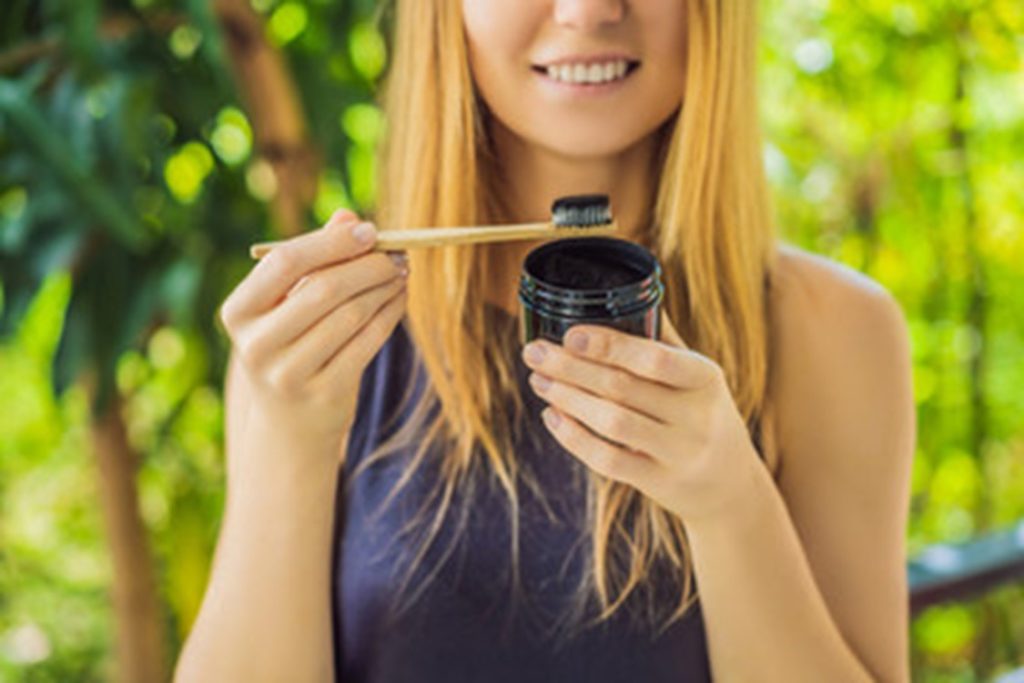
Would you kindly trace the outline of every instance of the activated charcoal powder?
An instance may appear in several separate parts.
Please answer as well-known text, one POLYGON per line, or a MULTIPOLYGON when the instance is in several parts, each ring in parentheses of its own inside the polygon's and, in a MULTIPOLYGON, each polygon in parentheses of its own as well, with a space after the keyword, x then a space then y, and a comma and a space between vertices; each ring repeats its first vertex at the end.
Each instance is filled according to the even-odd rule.
POLYGON ((540 336, 561 344, 562 335, 573 325, 582 323, 607 325, 623 331, 652 338, 658 337, 659 308, 663 295, 660 263, 647 249, 630 241, 607 237, 579 237, 547 242, 529 253, 523 263, 519 288, 521 340, 524 344, 540 336))
POLYGON ((614 256, 599 249, 588 249, 577 253, 565 251, 554 251, 545 259, 538 260, 536 276, 550 285, 573 290, 606 290, 638 282, 645 277, 645 273, 630 263, 615 259, 614 256))

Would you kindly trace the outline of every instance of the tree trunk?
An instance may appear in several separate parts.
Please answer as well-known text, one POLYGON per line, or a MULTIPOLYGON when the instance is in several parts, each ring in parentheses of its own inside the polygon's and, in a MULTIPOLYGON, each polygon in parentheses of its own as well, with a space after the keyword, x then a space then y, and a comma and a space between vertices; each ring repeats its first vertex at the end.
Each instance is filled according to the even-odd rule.
MULTIPOLYGON (((148 551, 145 529, 140 513, 135 478, 140 457, 129 444, 120 410, 122 402, 118 395, 92 426, 104 516, 114 569, 113 594, 117 634, 118 680, 122 683, 148 683, 167 680, 164 627, 154 565, 148 551)), ((233 73, 254 131, 256 152, 272 166, 278 187, 272 202, 276 231, 288 237, 304 230, 305 214, 314 199, 320 164, 319 154, 308 139, 307 128, 298 93, 280 52, 266 41, 262 21, 245 0, 215 0, 215 11, 224 30, 233 73)))
POLYGON ((306 122, 298 92, 281 53, 266 40, 263 21, 246 0, 216 0, 214 4, 215 13, 222 27, 234 77, 253 128, 257 154, 267 160, 273 169, 277 186, 272 205, 277 231, 287 237, 304 231, 306 211, 314 200, 321 161, 319 153, 309 141, 306 122))
POLYGON ((139 457, 130 445, 121 413, 122 399, 118 396, 111 400, 104 414, 94 418, 91 428, 93 447, 96 459, 100 499, 113 569, 113 603, 116 626, 117 679, 121 683, 153 683, 166 680, 164 621, 160 603, 153 560, 149 553, 145 528, 140 512, 136 479, 139 457))

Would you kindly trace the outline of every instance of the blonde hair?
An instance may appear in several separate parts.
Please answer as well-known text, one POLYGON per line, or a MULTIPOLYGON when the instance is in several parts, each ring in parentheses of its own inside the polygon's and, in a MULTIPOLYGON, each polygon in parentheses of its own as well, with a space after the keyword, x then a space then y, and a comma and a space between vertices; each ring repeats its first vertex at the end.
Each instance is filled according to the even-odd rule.
MULTIPOLYGON (((767 461, 772 453, 766 399, 768 382, 767 281, 776 248, 767 188, 763 174, 755 86, 756 9, 749 0, 687 1, 686 86, 682 107, 657 132, 663 141, 659 183, 653 205, 648 246, 662 263, 666 290, 664 307, 689 345, 721 365, 738 407, 767 461)), ((513 570, 518 549, 518 480, 536 486, 518 469, 509 430, 523 409, 509 352, 490 333, 484 295, 485 275, 495 266, 495 253, 484 245, 411 251, 406 325, 430 382, 408 421, 366 457, 360 468, 417 441, 417 451, 392 491, 392 496, 408 483, 433 443, 445 445, 433 499, 438 503, 412 567, 422 560, 460 486, 470 486, 472 469, 483 466, 498 479, 511 507, 513 570)), ((471 224, 501 221, 497 163, 487 143, 486 109, 474 91, 459 2, 394 0, 391 61, 382 92, 386 132, 380 154, 377 222, 381 229, 471 224)), ((577 604, 596 596, 600 609, 595 621, 606 620, 647 577, 657 561, 668 560, 681 586, 677 601, 663 628, 684 615, 695 598, 686 532, 680 520, 635 489, 587 471, 590 560, 581 581, 577 604)))

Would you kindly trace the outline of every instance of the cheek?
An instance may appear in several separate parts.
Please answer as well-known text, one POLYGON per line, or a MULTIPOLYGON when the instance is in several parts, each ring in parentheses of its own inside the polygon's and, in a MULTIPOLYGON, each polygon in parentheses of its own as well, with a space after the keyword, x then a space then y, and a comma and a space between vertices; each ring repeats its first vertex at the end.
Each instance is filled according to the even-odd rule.
POLYGON ((470 66, 473 78, 484 100, 493 106, 495 100, 509 99, 505 92, 515 85, 511 79, 514 75, 512 71, 528 55, 527 41, 521 38, 525 33, 523 12, 516 12, 516 3, 505 0, 463 0, 463 19, 468 46, 470 66))
POLYGON ((649 7, 650 12, 640 18, 648 56, 667 92, 681 95, 685 76, 689 37, 687 27, 688 18, 684 10, 684 4, 676 0, 664 0, 649 7))
POLYGON ((462 6, 463 22, 468 39, 472 44, 481 45, 488 45, 499 33, 498 29, 503 18, 503 13, 507 11, 502 8, 503 3, 492 0, 464 0, 462 6))

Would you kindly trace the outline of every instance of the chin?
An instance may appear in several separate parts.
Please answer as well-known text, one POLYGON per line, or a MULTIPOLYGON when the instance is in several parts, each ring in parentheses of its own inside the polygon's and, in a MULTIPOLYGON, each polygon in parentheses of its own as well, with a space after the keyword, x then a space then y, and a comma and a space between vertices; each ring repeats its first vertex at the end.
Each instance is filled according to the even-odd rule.
POLYGON ((630 120, 628 113, 608 111, 586 116, 557 111, 548 112, 539 107, 528 113, 529 117, 514 116, 509 120, 495 117, 500 126, 520 141, 568 159, 593 158, 605 158, 623 153, 647 138, 657 130, 657 126, 651 127, 651 121, 630 120))
POLYGON ((629 120, 625 115, 610 112, 597 116, 580 116, 554 111, 548 114, 546 109, 538 109, 531 113, 529 120, 521 121, 514 133, 522 140, 561 156, 576 158, 583 157, 605 157, 625 151, 645 138, 648 133, 643 125, 625 125, 629 120), (543 111, 543 116, 536 116, 543 111))
POLYGON ((570 136, 555 136, 547 135, 540 139, 536 138, 528 138, 535 144, 563 157, 576 159, 581 158, 604 158, 622 154, 647 137, 646 135, 617 135, 609 136, 609 131, 606 127, 603 131, 587 132, 576 129, 570 136))

